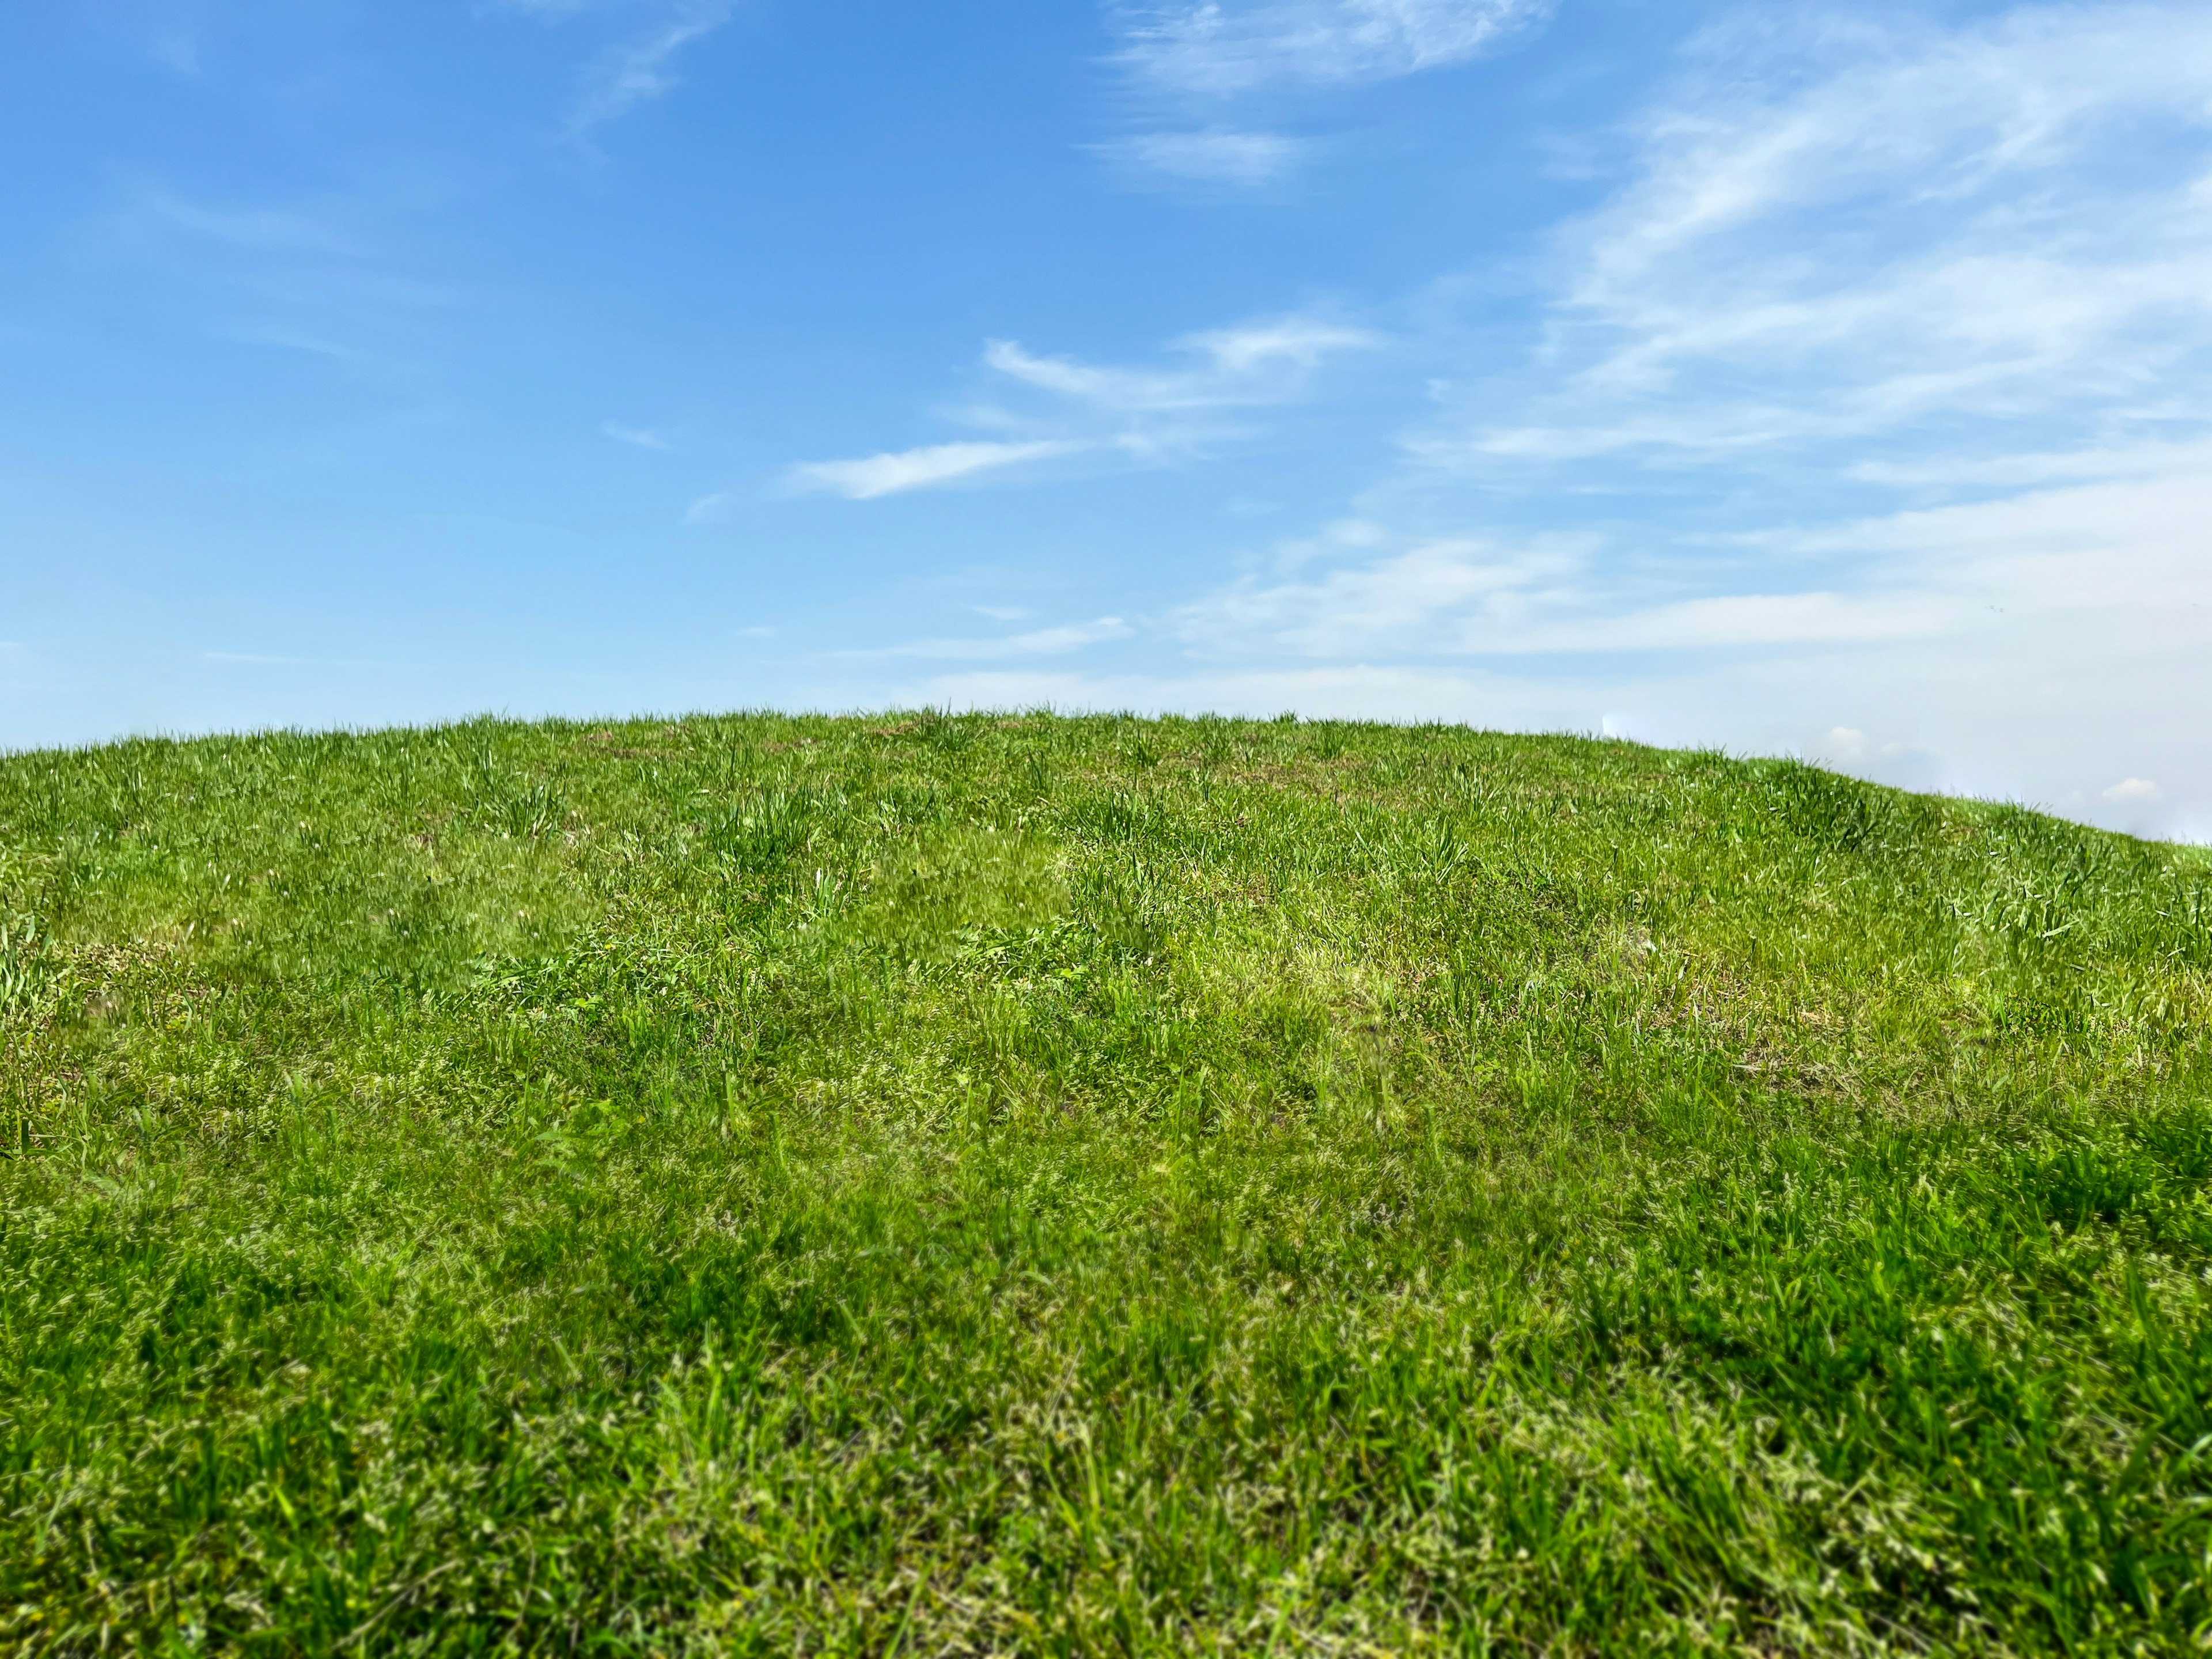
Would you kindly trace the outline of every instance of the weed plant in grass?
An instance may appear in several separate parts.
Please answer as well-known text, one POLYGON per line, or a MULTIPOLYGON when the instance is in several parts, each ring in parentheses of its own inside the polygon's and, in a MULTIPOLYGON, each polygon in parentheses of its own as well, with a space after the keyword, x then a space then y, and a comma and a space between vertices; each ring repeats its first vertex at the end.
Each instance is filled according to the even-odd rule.
POLYGON ((2212 1632, 2211 860, 2002 807, 1905 797, 1790 764, 1440 727, 922 715, 872 721, 757 717, 149 742, 0 759, 0 1642, 26 1652, 1459 1653, 2180 1653, 2212 1632))

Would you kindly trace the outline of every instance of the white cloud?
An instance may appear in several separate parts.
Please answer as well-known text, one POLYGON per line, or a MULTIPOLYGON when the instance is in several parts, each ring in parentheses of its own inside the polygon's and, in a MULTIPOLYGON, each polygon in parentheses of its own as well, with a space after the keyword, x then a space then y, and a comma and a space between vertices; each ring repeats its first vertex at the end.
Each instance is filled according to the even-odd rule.
POLYGON ((2197 5, 2023 9, 1953 33, 1878 29, 1825 17, 1751 40, 1722 31, 1711 69, 1638 124, 1638 161, 1627 187, 1565 238, 1563 284, 1541 374, 1511 417, 1496 418, 1494 386, 1476 418, 1419 435, 1416 451, 1431 463, 1487 470, 1498 462, 1569 463, 1634 451, 1723 461, 1755 448, 1852 442, 1959 416, 2009 422, 2130 410, 2212 346, 2212 13, 2197 5))
POLYGON ((1065 654, 1092 645, 1129 638, 1136 631, 1121 617, 1107 617, 1087 623, 1068 624, 995 639, 940 639, 915 641, 876 651, 849 652, 842 654, 855 657, 896 657, 958 660, 978 660, 1065 654))
MULTIPOLYGON (((1937 584, 1966 610, 1997 614, 2140 612, 2164 629, 2212 629, 2212 440, 2193 446, 2165 446, 2138 471, 1966 502, 1900 512, 1752 538, 1752 546, 1795 560, 1817 559, 1852 568, 1878 586, 1915 579, 1937 584)), ((2055 474, 2067 471, 2063 458, 2049 458, 2055 474)))
POLYGON ((1315 579, 1269 583, 1249 576, 1177 612, 1175 624, 1184 642, 1208 655, 1286 653, 1304 658, 1467 651, 1476 636, 1507 641, 1522 632, 1533 615, 1571 605, 1586 561, 1575 547, 1510 550, 1465 540, 1431 544, 1353 568, 1338 569, 1315 579))
POLYGON ((629 446, 658 451, 665 451, 671 448, 669 442, 650 429, 629 428, 611 421, 605 423, 600 430, 609 438, 629 446))
POLYGON ((1330 356, 1378 343, 1366 331, 1310 318, 1294 315, 1186 336, 1170 343, 1174 360, 1168 366, 1136 368, 1036 356, 1012 340, 988 342, 983 362, 1014 391, 1045 395, 1044 411, 1026 416, 994 406, 969 410, 969 422, 1030 435, 952 442, 859 458, 799 464, 786 472, 786 486, 797 492, 825 491, 860 501, 939 484, 1048 459, 1108 452, 1139 458, 1188 449, 1224 434, 1221 412, 1285 403, 1300 395, 1313 371, 1330 356))
POLYGON ((2083 480, 2154 477, 2202 459, 2212 460, 2202 443, 2150 441, 2125 446, 2103 445, 2077 451, 2039 451, 1986 456, 1948 455, 1907 462, 1870 460, 1850 465, 1846 475, 1855 481, 1914 489, 1973 488, 2026 489, 2083 480))
POLYGON ((677 83, 672 64, 684 48, 721 28, 732 13, 731 0, 688 0, 652 31, 607 51, 590 67, 568 118, 569 134, 579 137, 670 90, 677 83))
POLYGON ((1098 154, 1128 167, 1194 183, 1253 187, 1276 182, 1293 172, 1313 148, 1310 142, 1280 133, 1211 127, 1198 130, 1146 131, 1094 147, 1098 154))
POLYGON ((1176 0, 1150 6, 1109 0, 1107 16, 1121 43, 1115 59, 1136 90, 1141 131, 1096 149, 1131 171, 1174 180, 1250 188, 1274 184, 1318 152, 1321 144, 1226 118, 1255 103, 1400 77, 1468 61, 1550 12, 1553 0, 1176 0))
POLYGON ((972 441, 943 444, 857 459, 799 464, 787 473, 787 485, 796 492, 826 491, 855 500, 865 500, 935 485, 1029 462, 1077 453, 1090 446, 1066 441, 1048 440, 1021 442, 972 441))
POLYGON ((1843 762, 1850 763, 1863 761, 1870 751, 1865 732, 1856 728, 1839 726, 1830 729, 1821 747, 1826 754, 1843 762))
POLYGON ((1262 0, 1181 2, 1161 8, 1121 7, 1110 13, 1123 41, 1119 60, 1141 79, 1170 92, 1218 98, 1281 84, 1327 85, 1388 79, 1466 61, 1490 47, 1509 31, 1548 13, 1548 0, 1262 0))
POLYGON ((1826 591, 1734 593, 1655 601, 1649 588, 1601 578, 1586 545, 1556 538, 1517 549, 1467 540, 1434 543, 1308 580, 1268 583, 1248 577, 1178 612, 1176 624, 1184 641, 1205 653, 1286 653, 1314 659, 1407 655, 1522 655, 1698 650, 1783 645, 1826 645, 1929 636, 1947 629, 1960 609, 1950 596, 1903 590, 1858 596, 1826 591))
POLYGON ((2125 805, 2150 805, 2160 803, 2165 799, 2164 793, 2154 781, 2142 778, 2130 777, 2100 792, 2106 801, 2125 805))
POLYGON ((1182 412, 1279 403, 1296 396, 1310 373, 1329 356, 1375 346, 1378 337, 1367 331, 1300 315, 1183 336, 1170 347, 1188 366, 1158 369, 1090 365, 1072 359, 1036 356, 1013 341, 988 343, 984 359, 990 368, 1015 380, 1109 412, 1131 415, 1182 412))

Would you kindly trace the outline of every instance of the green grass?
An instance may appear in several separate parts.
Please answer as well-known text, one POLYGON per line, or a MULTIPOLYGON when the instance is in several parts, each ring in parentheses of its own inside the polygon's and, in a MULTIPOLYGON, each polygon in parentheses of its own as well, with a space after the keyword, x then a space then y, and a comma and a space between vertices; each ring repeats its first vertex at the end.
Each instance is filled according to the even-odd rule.
POLYGON ((21 1651, 971 1653, 2182 1653, 2212 1632, 2212 860, 2002 807, 1901 796, 1796 765, 1443 727, 921 715, 868 721, 760 717, 147 742, 0 761, 0 1642, 21 1651))

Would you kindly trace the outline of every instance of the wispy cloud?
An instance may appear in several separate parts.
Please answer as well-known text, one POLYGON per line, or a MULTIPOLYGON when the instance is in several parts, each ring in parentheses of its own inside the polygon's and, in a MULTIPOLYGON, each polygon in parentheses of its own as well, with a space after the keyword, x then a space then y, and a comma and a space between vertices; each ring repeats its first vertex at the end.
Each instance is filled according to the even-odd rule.
POLYGON ((1509 32, 1549 13, 1550 0, 1261 0, 1257 3, 1186 2, 1161 8, 1116 7, 1111 15, 1123 42, 1118 59, 1142 79, 1174 92, 1219 97, 1281 84, 1326 85, 1387 79, 1467 61, 1490 47, 1509 32))
POLYGON ((1960 607, 1951 597, 1910 591, 1856 595, 1822 591, 1735 592, 1684 599, 1666 599, 1650 584, 1624 583, 1601 572, 1591 547, 1556 538, 1520 548, 1472 540, 1431 543, 1311 578, 1273 582, 1248 577, 1183 610, 1174 619, 1182 638, 1201 654, 1322 658, 1565 655, 1837 643, 1920 637, 1942 631, 1960 607))
POLYGON ((1288 654, 1303 657, 1425 654, 1466 650, 1475 631, 1508 639, 1535 613, 1562 609, 1578 599, 1588 562, 1585 550, 1571 546, 1510 549, 1472 538, 1426 544, 1363 564, 1291 581, 1246 577, 1178 612, 1176 629, 1186 643, 1206 655, 1288 654))
POLYGON ((287 201, 193 196, 155 179, 125 180, 112 207, 88 222, 83 246, 91 256, 126 266, 141 280, 157 283, 166 302, 196 306, 204 333, 236 344, 296 352, 392 380, 419 376, 430 356, 436 317, 463 300, 461 291, 392 268, 391 222, 402 206, 373 188, 287 201))
POLYGON ((583 137, 643 103, 663 94, 678 84, 672 65, 684 49, 725 26, 732 12, 732 0, 687 0, 647 33, 619 44, 604 53, 586 71, 583 86, 569 113, 568 128, 572 137, 583 137))
POLYGON ((1028 428, 1020 437, 950 442, 856 458, 799 464, 786 471, 786 487, 799 492, 829 492, 860 501, 939 485, 1054 459, 1111 453, 1139 458, 1182 452, 1224 434, 1219 420, 1226 412, 1286 403, 1298 396, 1314 371, 1333 356, 1376 346, 1379 337, 1364 329, 1294 315, 1188 335, 1171 343, 1167 362, 1146 366, 1096 364, 1069 357, 1038 356, 1012 340, 988 342, 982 361, 1006 390, 1022 392, 1043 406, 1025 411, 988 404, 964 411, 969 421, 1004 430, 1028 428))
POLYGON ((1133 171, 1174 180, 1248 187, 1274 184, 1317 151, 1312 141, 1252 126, 1255 108, 1289 95, 1392 79, 1469 61, 1549 13, 1553 0, 1182 0, 1163 5, 1133 5, 1115 3, 1107 17, 1120 42, 1115 58, 1138 95, 1139 131, 1096 149, 1105 157, 1133 171))
POLYGON ((1296 395, 1310 373, 1328 357, 1376 346, 1380 338, 1370 331, 1307 317, 1294 316, 1188 335, 1171 343, 1170 366, 1146 368, 1088 364, 1072 358, 1036 356, 1012 340, 988 343, 984 360, 992 369, 1016 381, 1096 408, 1127 415, 1185 412, 1279 403, 1296 395))
POLYGON ((602 433, 609 438, 629 446, 656 451, 667 451, 672 447, 658 434, 647 428, 632 428, 611 421, 602 424, 602 433))
POLYGON ((1087 623, 1061 625, 1009 636, 982 639, 939 639, 919 641, 876 650, 844 653, 847 656, 903 658, 950 660, 988 660, 1066 654, 1097 644, 1131 638, 1136 631, 1121 617, 1107 617, 1087 623))
POLYGON ((1133 170, 1199 184, 1253 187, 1271 184, 1291 174, 1314 148, 1310 142, 1280 133, 1211 127, 1195 131, 1144 132, 1093 147, 1097 154, 1133 170))
POLYGON ((1640 653, 1756 647, 1850 647, 1928 640, 1963 641, 2031 630, 2039 643, 2057 629, 2113 653, 2200 653, 2212 669, 2212 435, 2191 445, 2157 443, 2130 457, 2102 447, 2081 456, 2039 455, 2031 487, 1972 499, 1755 532, 1674 538, 1616 528, 1520 538, 1462 538, 1374 547, 1375 526, 1291 544, 1292 574, 1243 576, 1174 613, 1173 629, 1198 654, 1322 659, 1640 653), (1309 571, 1299 567, 1357 549, 1357 561, 1309 571))
POLYGON ((2165 800, 2164 793, 2154 781, 2136 777, 2130 777, 2102 791, 2101 795, 2106 801, 2124 805, 2154 805, 2165 800))
POLYGON ((2008 422, 2128 415, 2186 365, 2212 359, 2212 21, 2202 7, 2100 6, 2020 10, 1952 33, 1819 21, 1746 40, 1723 32, 1709 46, 1711 64, 1640 123, 1636 175, 1610 204, 1569 233, 1542 381, 1509 422, 1497 419, 1498 386, 1468 393, 1483 415, 1420 434, 1419 453, 1438 465, 1560 464, 1614 453, 1723 460, 1752 450, 1856 443, 1935 421, 2008 422))
POLYGON ((1079 452, 1089 446, 1071 441, 1036 441, 1024 442, 969 441, 939 445, 850 459, 801 464, 788 470, 787 485, 796 491, 827 491, 855 500, 866 500, 948 483, 981 473, 1079 452))

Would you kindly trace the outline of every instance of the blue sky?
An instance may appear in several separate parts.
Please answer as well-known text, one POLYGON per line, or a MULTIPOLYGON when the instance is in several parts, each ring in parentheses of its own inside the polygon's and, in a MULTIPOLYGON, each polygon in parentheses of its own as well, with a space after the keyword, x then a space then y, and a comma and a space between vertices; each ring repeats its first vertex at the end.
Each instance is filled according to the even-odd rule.
POLYGON ((869 0, 17 1, 0 21, 0 745, 72 742, 132 732, 750 706, 1036 705, 1439 718, 1808 755, 1892 781, 2022 798, 2126 829, 2212 836, 2212 7, 1716 4, 1673 0, 1243 0, 894 6, 869 0))

